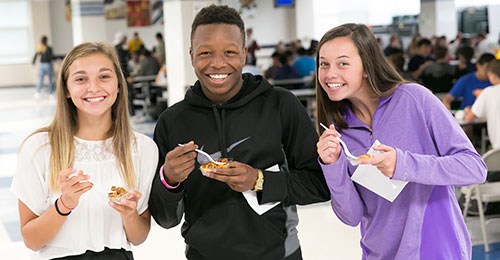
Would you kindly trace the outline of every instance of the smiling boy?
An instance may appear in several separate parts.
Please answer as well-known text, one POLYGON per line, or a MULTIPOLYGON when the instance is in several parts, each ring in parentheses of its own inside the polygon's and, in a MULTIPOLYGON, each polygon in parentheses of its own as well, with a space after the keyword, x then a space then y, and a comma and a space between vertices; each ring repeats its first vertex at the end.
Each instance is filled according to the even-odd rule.
POLYGON ((186 255, 188 259, 302 259, 296 228, 298 221, 296 204, 307 204, 329 200, 329 192, 317 161, 315 144, 318 136, 304 108, 295 96, 286 90, 274 87, 261 77, 242 73, 246 55, 244 24, 236 10, 228 7, 211 5, 202 9, 192 23, 190 57, 198 81, 187 91, 184 100, 170 107, 160 116, 155 131, 154 138, 159 147, 160 159, 149 202, 152 214, 157 223, 166 228, 178 225, 185 213, 182 234, 187 245, 186 255), (195 148, 203 150, 215 158, 233 158, 227 169, 216 169, 204 177, 198 168, 209 159, 194 152, 195 148), (266 208, 250 204, 256 197, 256 204, 273 203, 266 208), (182 148, 177 144, 185 144, 182 148))

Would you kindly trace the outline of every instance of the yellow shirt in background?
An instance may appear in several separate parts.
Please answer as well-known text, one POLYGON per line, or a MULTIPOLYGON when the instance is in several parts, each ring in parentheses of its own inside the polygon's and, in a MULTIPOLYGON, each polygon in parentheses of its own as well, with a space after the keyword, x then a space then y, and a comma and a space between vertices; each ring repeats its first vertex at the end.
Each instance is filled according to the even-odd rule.
POLYGON ((141 45, 143 45, 143 43, 141 39, 138 39, 132 38, 129 43, 128 45, 128 49, 129 53, 132 53, 140 49, 141 45))

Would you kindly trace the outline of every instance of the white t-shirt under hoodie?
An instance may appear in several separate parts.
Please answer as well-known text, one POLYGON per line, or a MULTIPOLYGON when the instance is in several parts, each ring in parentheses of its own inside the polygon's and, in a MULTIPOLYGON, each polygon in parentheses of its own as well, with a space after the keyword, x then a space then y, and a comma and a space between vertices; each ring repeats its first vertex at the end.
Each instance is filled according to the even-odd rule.
MULTIPOLYGON (((82 170, 84 174, 89 175, 94 184, 93 188, 82 195, 77 206, 67 218, 57 235, 46 246, 32 254, 32 259, 48 259, 66 256, 83 254, 87 250, 99 252, 106 247, 113 249, 122 249, 131 250, 130 244, 127 240, 120 214, 109 206, 106 192, 113 186, 126 187, 119 170, 117 161, 112 151, 112 138, 101 141, 89 141, 75 137, 75 155, 73 169, 82 170)), ((53 193, 49 191, 48 185, 50 154, 51 149, 48 140, 48 133, 37 133, 26 140, 19 152, 16 173, 12 182, 11 191, 33 212, 39 216, 52 206, 61 193, 53 193)), ((137 205, 137 210, 140 215, 147 209, 151 186, 158 162, 158 152, 156 144, 148 137, 134 131, 135 142, 132 137, 132 157, 137 183, 136 190, 143 194, 137 205)))

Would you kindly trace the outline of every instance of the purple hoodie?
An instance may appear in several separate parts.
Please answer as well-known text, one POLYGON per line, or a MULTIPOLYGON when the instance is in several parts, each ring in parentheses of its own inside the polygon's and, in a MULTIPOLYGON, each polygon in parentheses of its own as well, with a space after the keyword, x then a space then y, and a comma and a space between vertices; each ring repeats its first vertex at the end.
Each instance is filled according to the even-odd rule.
POLYGON ((342 138, 351 150, 370 147, 377 138, 381 143, 395 148, 397 153, 396 167, 393 179, 409 182, 392 204, 388 201, 354 182, 350 178, 356 167, 349 164, 343 152, 336 163, 325 165, 320 163, 331 193, 332 208, 341 221, 350 226, 356 226, 361 222, 361 245, 364 259, 428 259, 471 259, 471 241, 455 196, 454 187, 481 183, 485 181, 487 169, 484 163, 457 122, 437 97, 425 88, 417 84, 401 84, 390 96, 381 98, 378 107, 373 116, 372 129, 355 117, 349 108, 344 117, 350 128, 341 131, 342 138))

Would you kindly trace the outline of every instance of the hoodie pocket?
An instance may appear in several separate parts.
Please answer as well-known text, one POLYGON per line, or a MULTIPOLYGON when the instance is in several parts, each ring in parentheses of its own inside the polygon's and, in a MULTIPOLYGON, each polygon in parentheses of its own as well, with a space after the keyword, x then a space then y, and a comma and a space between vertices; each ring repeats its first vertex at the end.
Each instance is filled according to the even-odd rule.
POLYGON ((251 210, 251 208, 244 202, 237 202, 226 204, 213 208, 208 211, 192 225, 186 235, 185 240, 187 244, 195 249, 206 258, 210 260, 228 259, 253 260, 257 259, 261 260, 270 259, 274 260, 279 259, 283 259, 285 252, 284 246, 285 236, 285 232, 280 232, 278 228, 251 210))

